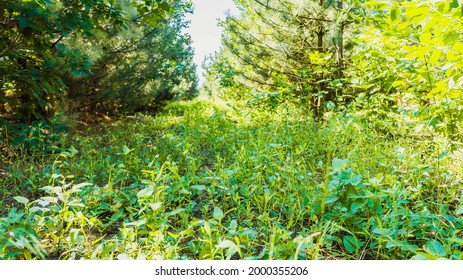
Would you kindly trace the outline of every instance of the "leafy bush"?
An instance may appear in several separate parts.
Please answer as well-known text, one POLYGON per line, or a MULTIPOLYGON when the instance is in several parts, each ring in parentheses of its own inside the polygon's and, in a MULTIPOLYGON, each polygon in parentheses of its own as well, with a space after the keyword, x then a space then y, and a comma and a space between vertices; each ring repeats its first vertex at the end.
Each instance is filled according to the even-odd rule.
POLYGON ((363 93, 358 97, 361 103, 370 107, 381 103, 383 107, 394 106, 417 121, 419 125, 430 126, 437 130, 459 138, 459 128, 461 124, 461 94, 462 90, 461 61, 461 55, 463 51, 461 37, 462 23, 461 18, 462 12, 461 5, 456 1, 411 1, 407 2, 371 1, 367 5, 370 16, 365 18, 365 24, 357 36, 357 42, 359 46, 352 57, 354 64, 351 81, 354 88, 363 93))
POLYGON ((78 109, 93 112, 137 111, 157 108, 163 101, 178 98, 192 98, 196 93, 197 82, 192 61, 193 51, 190 46, 190 37, 180 31, 187 26, 183 16, 190 10, 191 3, 186 0, 168 4, 172 1, 157 0, 135 1, 103 1, 85 0, 73 2, 58 0, 37 1, 12 0, 1 2, 0 23, 0 46, 2 50, 0 61, 0 115, 10 121, 20 121, 27 124, 50 117, 58 110, 78 109))
POLYGON ((23 148, 29 151, 42 153, 57 152, 61 150, 58 146, 62 137, 67 135, 68 131, 66 126, 55 118, 49 121, 34 121, 29 125, 20 123, 16 124, 9 123, 0 118, 0 134, 6 145, 12 145, 23 148))

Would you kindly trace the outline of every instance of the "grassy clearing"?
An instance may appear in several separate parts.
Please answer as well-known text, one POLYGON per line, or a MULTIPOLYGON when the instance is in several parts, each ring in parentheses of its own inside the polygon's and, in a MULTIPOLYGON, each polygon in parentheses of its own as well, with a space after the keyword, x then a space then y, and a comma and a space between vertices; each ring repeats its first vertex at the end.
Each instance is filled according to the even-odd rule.
POLYGON ((318 124, 296 108, 286 106, 275 112, 259 112, 207 101, 171 103, 158 117, 137 116, 83 133, 57 139, 54 143, 61 152, 44 154, 42 150, 8 150, 0 180, 1 207, 6 210, 0 220, 0 258, 121 259, 355 259, 463 258, 461 179, 463 168, 462 153, 442 136, 415 132, 396 116, 359 115, 353 116, 333 115, 318 124))

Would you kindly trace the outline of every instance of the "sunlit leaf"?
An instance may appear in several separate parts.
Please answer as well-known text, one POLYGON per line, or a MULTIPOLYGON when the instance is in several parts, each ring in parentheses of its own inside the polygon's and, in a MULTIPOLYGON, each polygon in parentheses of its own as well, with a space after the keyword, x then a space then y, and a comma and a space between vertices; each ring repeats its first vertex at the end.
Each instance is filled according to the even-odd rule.
POLYGON ((120 254, 117 256, 118 261, 119 260, 133 260, 128 254, 124 253, 120 254))
POLYGON ((222 218, 224 214, 222 210, 218 207, 214 207, 213 216, 216 220, 218 220, 222 219, 222 218))
POLYGON ((158 203, 150 203, 148 204, 151 208, 154 212, 155 211, 159 209, 162 205, 164 203, 160 202, 156 202, 158 203))
POLYGON ((178 208, 180 209, 176 209, 170 212, 166 212, 165 215, 167 217, 171 216, 176 215, 186 210, 185 208, 178 208))
POLYGON ((438 256, 446 256, 447 254, 446 250, 445 249, 442 244, 438 241, 431 241, 427 243, 426 242, 425 251, 429 253, 438 256))
POLYGON ((191 187, 191 188, 201 191, 206 189, 206 186, 204 185, 194 185, 192 186, 191 187))
POLYGON ((459 207, 460 208, 456 211, 456 215, 463 215, 463 206, 459 207))
POLYGON ((20 196, 16 196, 14 197, 13 197, 16 201, 25 205, 29 202, 29 201, 30 200, 25 197, 20 196))
POLYGON ((137 193, 137 197, 141 198, 145 198, 149 197, 153 194, 154 190, 153 186, 149 186, 141 190, 137 193))

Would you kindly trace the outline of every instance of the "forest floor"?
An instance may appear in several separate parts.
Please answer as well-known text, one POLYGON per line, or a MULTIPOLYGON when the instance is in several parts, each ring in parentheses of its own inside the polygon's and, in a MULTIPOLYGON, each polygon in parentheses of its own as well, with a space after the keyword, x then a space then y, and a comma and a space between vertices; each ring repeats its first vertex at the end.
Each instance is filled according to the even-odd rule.
POLYGON ((288 105, 273 111, 258 111, 235 103, 196 101, 171 103, 156 117, 140 115, 115 121, 77 133, 57 135, 51 143, 43 134, 34 149, 4 146, 0 176, 0 208, 4 210, 0 219, 0 259, 129 259, 415 259, 463 259, 463 206, 462 195, 463 153, 444 136, 424 130, 419 131, 401 116, 392 113, 364 112, 348 115, 332 114, 317 122, 303 111, 288 105))

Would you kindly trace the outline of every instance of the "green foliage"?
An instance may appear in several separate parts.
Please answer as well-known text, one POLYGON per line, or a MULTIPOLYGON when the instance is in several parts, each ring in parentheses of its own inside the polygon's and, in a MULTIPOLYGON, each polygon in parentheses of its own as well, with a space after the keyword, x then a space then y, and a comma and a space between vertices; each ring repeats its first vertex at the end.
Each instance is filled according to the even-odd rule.
POLYGON ((2 218, 4 248, 2 257, 8 259, 45 257, 66 259, 357 259, 462 258, 460 183, 463 165, 460 154, 451 151, 449 142, 443 138, 414 138, 414 126, 399 120, 376 120, 360 115, 334 115, 321 123, 305 118, 301 109, 290 105, 277 107, 274 111, 245 110, 244 104, 202 101, 170 103, 156 118, 141 115, 118 122, 105 128, 73 136, 59 154, 13 161, 7 166, 10 177, 0 177, 0 183, 10 190, 4 197, 14 197, 14 203, 4 202, 7 209, 14 206, 24 210, 12 210, 2 218), (22 247, 7 233, 23 228, 30 246, 22 247), (20 186, 27 180, 38 188, 34 194, 20 186), (26 175, 30 165, 39 165, 32 176, 26 175))
POLYGON ((230 16, 222 24, 225 30, 223 37, 224 48, 209 66, 209 85, 216 83, 225 97, 246 99, 252 105, 258 105, 268 110, 290 100, 309 107, 316 116, 320 117, 322 113, 338 110, 346 111, 357 110, 375 115, 386 115, 391 111, 399 111, 410 121, 415 122, 418 130, 431 130, 450 135, 456 140, 460 138, 462 121, 461 106, 462 79, 461 70, 462 34, 461 5, 456 1, 330 1, 283 1, 268 3, 254 0, 236 1, 242 13, 238 16, 230 16))
POLYGON ((188 35, 178 35, 185 24, 182 19, 190 4, 184 1, 172 3, 161 0, 134 1, 130 0, 110 1, 102 0, 64 1, 58 0, 36 1, 14 1, 1 1, 0 58, 0 112, 2 117, 10 121, 28 123, 50 117, 59 107, 66 108, 73 107, 94 112, 96 108, 87 105, 94 103, 113 103, 117 100, 117 107, 135 107, 121 97, 128 96, 127 92, 145 89, 140 95, 127 98, 133 102, 142 95, 149 95, 135 106, 142 107, 148 101, 147 107, 159 105, 160 101, 172 99, 184 93, 190 97, 195 94, 196 78, 192 70, 194 66, 191 61, 192 52, 188 35), (108 83, 118 83, 127 88, 118 88, 108 87, 108 83), (164 79, 166 83, 157 87, 151 85, 164 79), (155 56, 154 63, 149 59, 149 55, 155 56), (141 61, 151 61, 141 65, 141 61))
POLYGON ((461 71, 462 63, 461 56, 462 48, 461 35, 462 25, 460 4, 456 1, 421 1, 401 2, 382 1, 378 2, 369 2, 367 6, 371 16, 365 18, 365 27, 361 29, 357 37, 358 46, 356 53, 352 56, 354 68, 352 80, 353 87, 362 93, 358 97, 363 106, 388 108, 392 105, 398 107, 404 113, 415 119, 419 124, 433 127, 455 137, 460 136, 459 129, 461 122, 461 88, 462 80, 461 71))
MULTIPOLYGON (((29 219, 23 212, 19 212, 15 207, 9 212, 7 217, 0 218, 0 260, 7 259, 23 259, 44 258, 46 253, 43 248, 34 231, 36 224, 33 220, 29 219)), ((16 197, 15 199, 24 204, 27 204, 28 200, 22 197, 16 197)))
POLYGON ((254 103, 275 104, 274 98, 262 98, 261 95, 267 96, 276 91, 280 96, 278 103, 290 100, 306 105, 319 115, 323 112, 331 110, 341 96, 344 81, 343 72, 349 53, 344 37, 350 33, 350 21, 348 11, 342 7, 343 1, 297 1, 289 0, 264 3, 256 0, 236 1, 242 13, 238 16, 229 16, 222 24, 225 30, 223 36, 224 49, 218 54, 210 68, 209 80, 218 80, 226 96, 230 97, 238 96, 254 103), (242 87, 254 90, 242 91, 242 87))
MULTIPOLYGON (((191 13, 191 2, 180 1, 172 5, 172 13, 167 20, 161 21, 159 19, 155 27, 136 20, 126 23, 127 30, 116 33, 110 29, 106 29, 101 35, 101 39, 86 50, 89 56, 96 56, 92 69, 95 74, 87 77, 67 77, 66 82, 69 86, 69 96, 72 102, 76 102, 72 108, 85 107, 94 112, 100 112, 110 115, 143 111, 156 111, 162 106, 164 101, 176 99, 190 99, 196 96, 197 86, 197 80, 195 72, 195 66, 192 61, 193 55, 190 36, 183 32, 188 24, 184 19, 186 13, 191 13)), ((124 11, 132 18, 137 18, 137 13, 135 9, 124 6, 124 11)), ((81 45, 81 48, 85 48, 85 43, 78 39, 72 41, 73 45, 81 45)))
MULTIPOLYGON (((0 197, 0 259, 420 259, 463 259, 463 209, 462 198, 463 150, 456 140, 461 124, 461 5, 456 1, 374 1, 279 1, 265 4, 256 0, 239 0, 240 16, 230 16, 223 22, 225 47, 209 64, 209 92, 220 91, 228 100, 176 102, 167 104, 156 117, 139 114, 70 134, 55 121, 30 121, 29 125, 2 123, 1 133, 0 197)), ((195 97, 196 81, 189 36, 182 33, 185 13, 191 12, 190 2, 126 1, 83 1, 73 4, 57 1, 13 1, 2 10, 0 66, 2 83, 1 110, 16 114, 16 119, 30 119, 25 112, 41 118, 64 91, 67 103, 87 110, 113 114, 157 109, 161 101, 195 97)))

